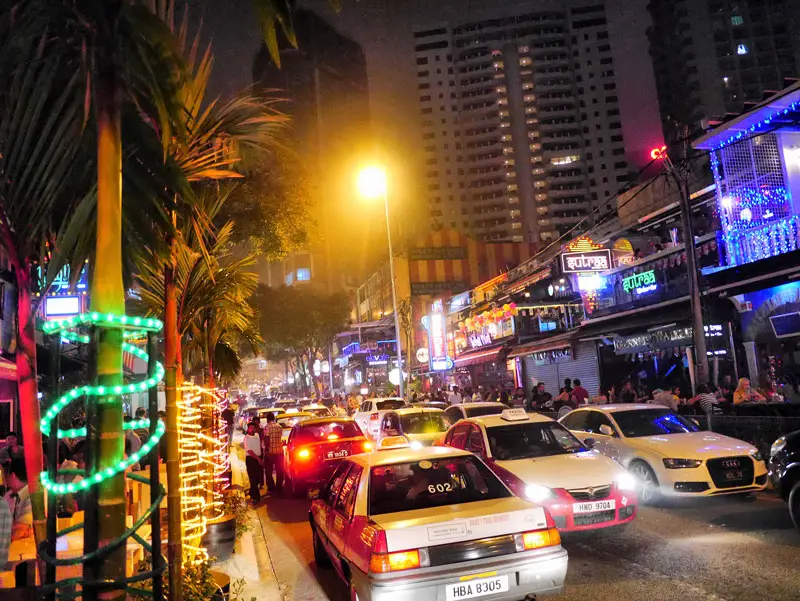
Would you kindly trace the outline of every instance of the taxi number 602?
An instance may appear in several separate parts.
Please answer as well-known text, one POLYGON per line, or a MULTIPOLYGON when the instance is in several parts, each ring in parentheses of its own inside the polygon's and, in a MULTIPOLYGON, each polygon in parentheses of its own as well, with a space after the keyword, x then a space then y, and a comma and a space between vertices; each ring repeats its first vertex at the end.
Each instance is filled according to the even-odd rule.
POLYGON ((454 489, 450 483, 430 485, 429 484, 428 489, 429 493, 433 494, 438 493, 450 492, 454 489))

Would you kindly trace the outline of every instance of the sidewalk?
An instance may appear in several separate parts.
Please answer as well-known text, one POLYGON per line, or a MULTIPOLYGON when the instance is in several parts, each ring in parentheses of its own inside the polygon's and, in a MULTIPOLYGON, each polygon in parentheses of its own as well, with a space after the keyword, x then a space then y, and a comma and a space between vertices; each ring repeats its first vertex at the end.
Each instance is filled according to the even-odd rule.
MULTIPOLYGON (((251 509, 248 513, 251 526, 251 531, 245 533, 236 544, 234 555, 228 561, 215 564, 214 568, 224 572, 230 577, 232 583, 239 579, 244 579, 245 585, 240 597, 241 601, 282 601, 283 597, 276 578, 272 560, 269 554, 262 526, 255 509, 251 509)), ((233 445, 231 457, 232 479, 232 487, 244 490, 243 481, 244 463, 239 456, 240 449, 233 445)))

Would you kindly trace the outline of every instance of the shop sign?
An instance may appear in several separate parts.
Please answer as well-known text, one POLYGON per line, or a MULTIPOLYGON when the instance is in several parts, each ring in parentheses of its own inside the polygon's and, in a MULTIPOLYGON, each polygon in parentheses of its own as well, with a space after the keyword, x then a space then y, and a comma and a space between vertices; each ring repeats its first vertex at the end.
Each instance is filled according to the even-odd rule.
POLYGON ((471 301, 469 291, 464 293, 460 294, 453 297, 448 301, 448 312, 453 313, 461 310, 465 307, 469 305, 471 301))
POLYGON ((409 260, 462 260, 467 258, 467 250, 463 247, 413 247, 409 249, 409 260))
POLYGON ((467 285, 462 281, 449 281, 444 282, 411 282, 411 294, 416 296, 427 295, 436 295, 448 293, 453 291, 466 289, 467 285))
POLYGON ((424 364, 429 362, 429 348, 422 347, 416 350, 416 357, 418 362, 424 364))
POLYGON ((572 241, 561 255, 561 264, 563 273, 584 273, 608 270, 612 267, 612 260, 611 251, 595 243, 587 236, 582 236, 572 241))
POLYGON ((375 354, 367 356, 367 364, 371 366, 375 366, 386 365, 388 364, 389 356, 386 354, 375 354))
POLYGON ((634 274, 624 278, 622 280, 624 290, 629 293, 634 292, 638 295, 640 295, 655 291, 658 289, 658 285, 656 281, 655 271, 653 270, 643 272, 634 274))
MULTIPOLYGON (((692 326, 674 329, 654 331, 644 334, 614 339, 614 349, 616 354, 647 351, 646 350, 667 348, 675 346, 684 346, 692 344, 693 331, 692 326)), ((723 326, 718 324, 712 324, 704 327, 706 338, 720 337, 724 335, 723 326)))
POLYGON ((546 365, 566 362, 572 360, 572 347, 565 347, 565 348, 532 353, 532 355, 535 365, 546 365))
POLYGON ((433 312, 428 317, 429 346, 430 366, 431 371, 445 371, 451 368, 453 364, 452 359, 448 357, 447 352, 446 322, 445 315, 441 312, 433 312))
POLYGON ((493 341, 491 336, 488 332, 484 331, 483 333, 468 334, 468 340, 470 347, 474 349, 483 347, 492 344, 493 341))

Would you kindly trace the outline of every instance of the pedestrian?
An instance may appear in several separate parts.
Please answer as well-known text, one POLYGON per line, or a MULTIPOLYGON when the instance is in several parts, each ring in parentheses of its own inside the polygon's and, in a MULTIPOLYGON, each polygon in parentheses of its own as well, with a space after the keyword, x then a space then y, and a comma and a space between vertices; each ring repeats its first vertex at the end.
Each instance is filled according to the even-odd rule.
POLYGON ((507 406, 511 405, 510 404, 511 399, 509 394, 506 388, 504 386, 502 390, 500 393, 499 397, 499 401, 503 404, 507 406))
POLYGON ((617 402, 617 393, 615 385, 612 384, 608 390, 608 402, 609 404, 613 404, 617 402))
POLYGON ((589 395, 588 391, 581 385, 581 380, 576 378, 573 382, 574 386, 572 393, 576 403, 580 406, 588 403, 589 395))
POLYGON ((739 378, 738 385, 734 393, 733 401, 735 405, 750 402, 764 402, 765 398, 755 390, 751 389, 749 378, 739 378))
POLYGON ((516 387, 513 397, 513 403, 514 407, 524 407, 525 401, 525 395, 523 387, 516 387))
POLYGON ((246 458, 245 463, 249 481, 249 494, 253 502, 257 504, 261 501, 260 490, 264 472, 262 460, 262 441, 256 429, 255 425, 251 421, 247 427, 247 432, 244 437, 243 446, 246 453, 246 458))
POLYGON ((453 405, 460 404, 462 399, 461 395, 457 386, 452 386, 451 392, 448 396, 448 404, 453 405))
POLYGON ((698 388, 698 394, 694 397, 688 400, 688 405, 699 404, 703 412, 708 415, 720 412, 719 401, 713 390, 713 385, 709 384, 701 384, 698 388))
MULTIPOLYGON (((125 440, 124 444, 125 450, 125 454, 129 457, 140 450, 142 443, 134 429, 126 429, 124 432, 125 440)), ((132 423, 132 418, 126 415, 124 418, 124 423, 132 423)), ((139 464, 137 463, 132 466, 132 470, 139 470, 139 464)))
POLYGON ((221 412, 220 417, 224 420, 226 425, 227 445, 229 450, 232 443, 234 431, 234 423, 235 413, 232 409, 229 402, 225 409, 221 412))
POLYGON ((619 395, 619 402, 628 404, 637 402, 638 398, 634 389, 632 383, 630 379, 624 380, 622 389, 619 395))
POLYGON ((13 459, 24 459, 24 450, 22 446, 18 444, 18 437, 14 432, 10 432, 6 438, 6 446, 0 449, 0 464, 4 467, 8 467, 13 459))
POLYGON ((601 386, 598 391, 598 395, 592 398, 592 403, 598 405, 602 405, 609 404, 611 396, 610 391, 606 388, 601 386))
POLYGON ((480 387, 476 387, 472 396, 472 401, 474 402, 478 402, 483 400, 483 396, 480 390, 480 387))
POLYGON ((9 554, 9 549, 12 537, 13 529, 13 517, 8 503, 3 500, 0 503, 0 571, 6 571, 9 554))
POLYGON ((717 392, 721 400, 724 400, 729 402, 733 402, 733 397, 735 389, 732 378, 730 374, 726 374, 722 379, 719 388, 717 392))
POLYGON ((564 387, 560 389, 559 394, 560 395, 566 393, 569 395, 572 391, 572 380, 569 378, 565 378, 564 383, 564 387))
POLYGON ((490 402, 498 402, 499 398, 499 396, 498 391, 496 386, 492 386, 490 391, 487 395, 486 400, 490 402))
POLYGON ((653 404, 661 405, 677 412, 677 402, 675 397, 671 391, 666 391, 659 388, 654 391, 653 398, 653 404))
POLYGON ((28 480, 24 458, 14 458, 9 465, 6 483, 8 490, 6 498, 12 517, 12 530, 11 537, 12 541, 33 537, 32 523, 33 524, 32 508, 28 484, 28 480))
MULTIPOLYGON (((149 439, 149 427, 140 427, 135 429, 135 433, 139 438, 143 446, 149 439)), ((138 407, 136 410, 134 420, 140 422, 147 419, 147 410, 143 407, 138 407)))
POLYGON ((527 410, 531 412, 536 411, 540 411, 551 406, 552 406, 552 394, 545 391, 545 386, 544 382, 539 382, 532 392, 530 402, 527 408, 527 410))
POLYGON ((266 484, 269 491, 281 494, 284 477, 284 460, 282 434, 282 427, 276 422, 276 417, 274 413, 267 414, 267 425, 265 429, 265 435, 266 453, 264 461, 264 469, 266 484))
POLYGON ((466 403, 471 401, 473 396, 473 392, 471 388, 466 388, 462 389, 462 403, 466 403))

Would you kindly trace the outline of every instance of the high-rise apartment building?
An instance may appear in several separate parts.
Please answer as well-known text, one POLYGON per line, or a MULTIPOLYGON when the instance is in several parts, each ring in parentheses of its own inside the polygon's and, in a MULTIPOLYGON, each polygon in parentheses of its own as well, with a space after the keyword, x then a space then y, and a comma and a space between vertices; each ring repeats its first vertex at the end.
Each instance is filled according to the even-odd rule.
POLYGON ((460 230, 481 241, 548 242, 588 217, 587 228, 594 212, 605 212, 628 176, 612 50, 604 2, 576 0, 530 2, 529 8, 489 18, 417 27, 414 35, 427 193, 433 225, 460 230))
POLYGON ((800 21, 800 0, 650 0, 647 6, 653 20, 648 34, 664 131, 669 140, 681 135, 682 124, 697 130, 702 120, 720 119, 727 113, 740 113, 745 103, 762 101, 765 91, 776 91, 784 88, 784 78, 800 78, 800 38, 796 35, 800 21))
POLYGON ((281 67, 277 68, 264 47, 256 56, 253 68, 255 86, 270 91, 271 96, 285 100, 278 107, 292 118, 288 132, 290 143, 302 162, 311 187, 316 192, 312 216, 316 226, 308 249, 293 253, 278 265, 271 264, 267 281, 270 285, 316 283, 332 288, 342 286, 344 265, 341 259, 350 240, 340 235, 344 225, 353 221, 352 176, 353 163, 371 146, 368 81, 365 55, 360 45, 342 34, 313 11, 298 9, 293 17, 298 48, 286 45, 280 50, 281 67))

